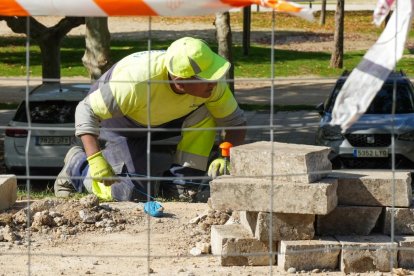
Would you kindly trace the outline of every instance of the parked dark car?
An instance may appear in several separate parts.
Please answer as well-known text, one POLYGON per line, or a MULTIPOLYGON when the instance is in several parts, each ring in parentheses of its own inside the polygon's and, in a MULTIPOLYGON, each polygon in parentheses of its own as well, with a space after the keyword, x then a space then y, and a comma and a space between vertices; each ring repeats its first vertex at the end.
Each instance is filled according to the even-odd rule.
POLYGON ((76 106, 86 95, 90 88, 90 84, 70 84, 48 83, 39 86, 32 90, 29 95, 29 102, 27 105, 25 100, 20 103, 13 118, 9 123, 5 133, 4 146, 4 158, 6 169, 11 172, 17 173, 24 172, 26 167, 26 161, 31 170, 42 170, 46 172, 51 172, 58 171, 63 165, 63 161, 64 157, 74 141, 74 119, 76 106), (29 118, 27 108, 29 109, 30 121, 31 128, 29 128, 29 118))
POLYGON ((393 156, 395 156, 395 168, 414 168, 414 91, 411 80, 401 71, 391 73, 365 113, 359 120, 342 134, 339 126, 332 126, 328 123, 332 120, 332 112, 338 93, 349 75, 347 71, 338 79, 334 88, 325 102, 320 104, 316 107, 321 117, 316 137, 316 144, 331 147, 332 151, 330 157, 334 168, 392 168, 393 156), (395 105, 392 104, 395 95, 395 105))

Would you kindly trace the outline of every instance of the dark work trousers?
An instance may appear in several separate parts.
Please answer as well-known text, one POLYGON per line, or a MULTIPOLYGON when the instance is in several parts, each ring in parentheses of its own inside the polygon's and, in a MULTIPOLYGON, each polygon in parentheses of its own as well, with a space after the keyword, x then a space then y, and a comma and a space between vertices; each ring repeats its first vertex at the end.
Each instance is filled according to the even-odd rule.
MULTIPOLYGON (((112 167, 116 175, 138 175, 147 176, 147 149, 148 133, 144 127, 140 127, 126 117, 122 118, 110 119, 102 122, 102 127, 100 133, 99 139, 105 143, 105 145, 102 152, 108 162, 112 167), (130 130, 115 131, 109 129, 114 128, 129 128, 130 130), (135 130, 143 130, 141 131, 133 131, 135 130)), ((132 180, 133 186, 131 184, 131 179, 127 177, 120 177, 120 183, 114 184, 112 189, 113 197, 122 197, 130 195, 136 197, 140 197, 137 192, 143 195, 147 194, 154 196, 156 192, 154 188, 147 192, 147 181, 142 182, 138 180, 132 180), (138 191, 128 191, 132 188, 136 188, 138 191)), ((180 132, 156 132, 151 132, 151 141, 161 140, 180 135, 180 132)), ((169 128, 180 129, 185 118, 183 117, 170 122, 160 127, 165 128, 169 128)), ((154 185, 153 181, 151 184, 154 185)))

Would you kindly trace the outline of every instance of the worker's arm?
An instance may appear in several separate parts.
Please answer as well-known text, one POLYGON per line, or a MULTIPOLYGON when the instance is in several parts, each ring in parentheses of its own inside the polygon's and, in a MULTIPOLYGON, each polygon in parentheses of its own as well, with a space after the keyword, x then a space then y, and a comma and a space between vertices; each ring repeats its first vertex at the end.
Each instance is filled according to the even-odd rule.
MULTIPOLYGON (((95 137, 99 137, 99 123, 100 119, 95 113, 92 109, 90 101, 90 96, 88 96, 78 104, 76 109, 75 116, 75 134, 77 137, 81 137, 84 135, 91 135, 95 137)), ((82 142, 84 142, 82 138, 82 142)), ((84 138, 87 139, 89 138, 84 138)))
POLYGON ((112 179, 114 175, 113 169, 106 160, 100 149, 98 140, 99 130, 99 122, 100 118, 93 111, 89 102, 89 96, 78 104, 75 115, 76 136, 80 137, 83 144, 89 166, 89 172, 91 176, 95 181, 102 182, 106 185, 111 185, 116 181, 112 179))
MULTIPOLYGON (((244 112, 240 108, 234 96, 225 82, 219 82, 214 90, 216 93, 208 103, 206 103, 207 108, 210 112, 214 119, 218 127, 223 127, 246 126, 246 117, 244 116, 244 112)), ((225 133, 224 141, 230 142, 235 146, 243 144, 246 133, 246 129, 225 129, 225 133)))
POLYGON ((84 134, 80 136, 80 137, 84 147, 85 152, 87 157, 91 156, 96 153, 100 151, 100 150, 99 144, 97 136, 90 134, 84 134))
MULTIPOLYGON (((224 130, 225 134, 223 138, 225 142, 230 142, 234 147, 244 143, 246 134, 246 129, 242 126, 246 126, 246 119, 243 112, 238 105, 233 95, 226 84, 222 83, 222 84, 219 83, 216 89, 223 92, 220 96, 213 101, 207 104, 207 107, 214 118, 218 126, 230 127, 224 130), (241 127, 236 129, 231 129, 231 127, 241 127)), ((212 161, 209 166, 207 174, 214 179, 216 177, 230 172, 229 161, 223 156, 212 161)))
MULTIPOLYGON (((246 133, 246 129, 244 128, 240 129, 229 129, 225 130, 225 134, 224 141, 229 142, 234 146, 236 146, 244 144, 246 133)), ((244 123, 237 125, 238 126, 246 126, 246 125, 245 121, 244 123)))
POLYGON ((95 180, 99 182, 103 182, 107 186, 111 185, 116 181, 111 178, 115 175, 111 166, 106 160, 99 148, 99 144, 98 140, 96 136, 91 134, 84 134, 80 136, 83 143, 89 166, 89 170, 91 177, 95 180))

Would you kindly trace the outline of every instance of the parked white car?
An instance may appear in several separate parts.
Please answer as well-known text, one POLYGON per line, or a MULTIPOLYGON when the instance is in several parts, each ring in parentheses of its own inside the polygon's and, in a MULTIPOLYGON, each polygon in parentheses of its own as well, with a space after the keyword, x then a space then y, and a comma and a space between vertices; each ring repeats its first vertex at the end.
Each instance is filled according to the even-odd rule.
POLYGON ((393 72, 387 79, 365 113, 345 133, 341 133, 340 126, 330 126, 333 108, 337 95, 348 76, 348 72, 339 78, 332 92, 324 103, 318 105, 317 109, 321 117, 316 136, 316 144, 331 147, 332 151, 330 157, 334 168, 391 168, 394 161, 395 167, 401 169, 414 169, 414 88, 409 78, 402 72, 393 72))
POLYGON ((88 93, 90 86, 89 84, 73 84, 47 83, 34 88, 29 95, 29 104, 27 105, 25 100, 19 105, 13 118, 9 123, 5 131, 4 148, 4 159, 6 168, 9 172, 18 173, 25 172, 27 159, 30 171, 42 170, 48 173, 53 173, 60 170, 63 166, 63 160, 72 143, 75 141, 74 130, 74 119, 76 106, 88 93), (29 108, 30 120, 30 125, 28 122, 27 108, 29 108))

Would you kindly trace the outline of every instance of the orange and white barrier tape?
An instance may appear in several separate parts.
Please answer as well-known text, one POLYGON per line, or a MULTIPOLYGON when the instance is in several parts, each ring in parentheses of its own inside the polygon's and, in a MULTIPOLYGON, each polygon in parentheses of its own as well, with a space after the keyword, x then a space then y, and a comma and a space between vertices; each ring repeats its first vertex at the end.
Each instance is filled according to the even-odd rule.
POLYGON ((307 9, 293 2, 278 0, 176 0, 69 0, 0 0, 0 16, 40 16, 44 15, 67 16, 94 16, 98 17, 117 16, 138 16, 142 15, 153 16, 187 16, 212 14, 227 11, 233 8, 248 6, 254 4, 260 5, 268 8, 272 8, 276 11, 293 13, 298 15, 305 14, 309 14, 307 9))

